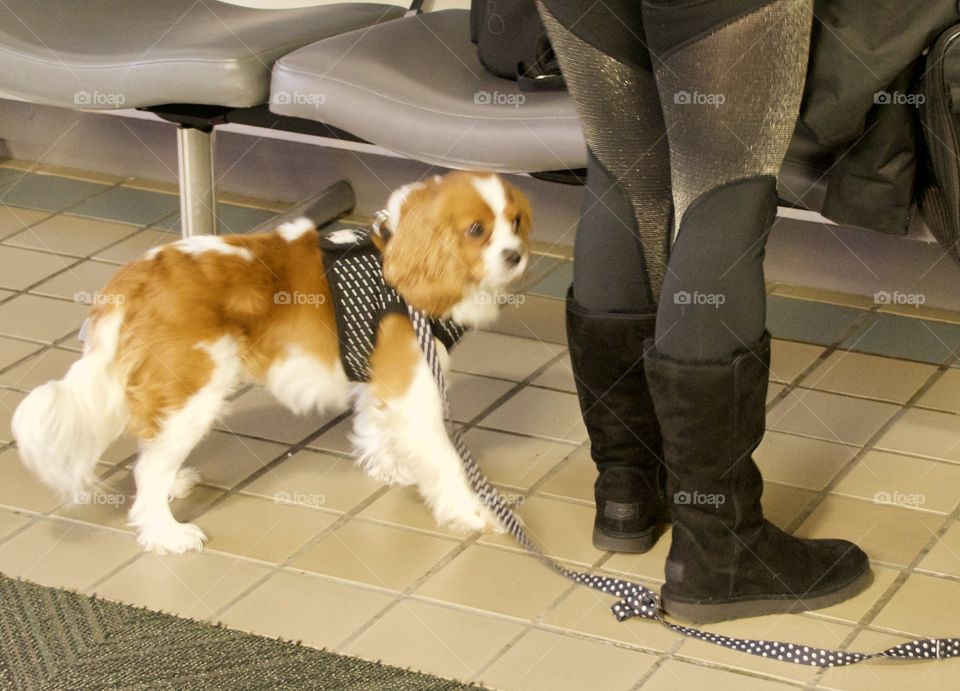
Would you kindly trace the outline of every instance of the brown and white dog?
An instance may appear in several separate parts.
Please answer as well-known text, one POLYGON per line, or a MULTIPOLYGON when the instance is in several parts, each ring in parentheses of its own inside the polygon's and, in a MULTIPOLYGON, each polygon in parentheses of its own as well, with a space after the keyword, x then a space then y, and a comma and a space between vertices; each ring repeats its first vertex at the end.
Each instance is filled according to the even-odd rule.
MULTIPOLYGON (((259 381, 294 414, 355 408, 353 443, 361 464, 370 475, 391 483, 416 485, 438 522, 472 530, 498 526, 473 493, 445 429, 438 390, 422 356, 410 322, 404 315, 386 314, 379 323, 369 383, 350 384, 340 363, 335 318, 315 227, 304 218, 269 233, 192 237, 154 249, 120 270, 104 289, 92 311, 84 353, 62 380, 50 382, 32 391, 14 412, 13 430, 23 462, 47 484, 69 498, 80 498, 94 480, 93 468, 106 448, 125 430, 140 438, 140 452, 134 468, 137 492, 129 517, 145 550, 176 553, 202 549, 206 537, 199 527, 174 519, 168 500, 187 494, 200 477, 194 469, 180 466, 225 409, 225 399, 246 381, 259 381), (312 300, 276 301, 279 293, 320 296, 312 300)), ((493 174, 453 173, 395 190, 388 202, 389 241, 379 241, 385 278, 409 304, 435 317, 448 317, 471 327, 490 323, 498 312, 493 294, 521 275, 529 261, 530 204, 520 191, 493 174)))

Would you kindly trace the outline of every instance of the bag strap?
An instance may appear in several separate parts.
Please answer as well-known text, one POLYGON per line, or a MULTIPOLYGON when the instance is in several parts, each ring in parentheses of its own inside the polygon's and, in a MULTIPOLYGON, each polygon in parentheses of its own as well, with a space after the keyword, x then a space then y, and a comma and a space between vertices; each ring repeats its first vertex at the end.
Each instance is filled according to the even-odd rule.
MULTIPOLYGON (((632 617, 650 619, 677 633, 741 652, 797 664, 827 668, 849 665, 876 658, 904 660, 941 659, 960 657, 960 638, 916 639, 876 653, 862 653, 806 646, 787 642, 733 638, 670 622, 661 608, 659 594, 643 586, 626 580, 574 571, 544 554, 527 535, 518 516, 512 510, 506 500, 484 475, 464 444, 460 431, 455 426, 452 430, 452 440, 461 459, 472 488, 484 504, 493 512, 504 527, 524 549, 556 573, 572 581, 619 598, 611 607, 614 616, 621 622, 632 617)), ((439 390, 445 419, 449 419, 449 407, 445 381, 429 319, 422 313, 408 306, 409 315, 422 351, 439 390)))
POLYGON ((534 63, 528 67, 521 61, 517 66, 517 81, 520 91, 525 92, 555 90, 562 90, 566 88, 565 81, 559 66, 557 58, 547 36, 543 35, 538 41, 536 47, 536 57, 534 63))

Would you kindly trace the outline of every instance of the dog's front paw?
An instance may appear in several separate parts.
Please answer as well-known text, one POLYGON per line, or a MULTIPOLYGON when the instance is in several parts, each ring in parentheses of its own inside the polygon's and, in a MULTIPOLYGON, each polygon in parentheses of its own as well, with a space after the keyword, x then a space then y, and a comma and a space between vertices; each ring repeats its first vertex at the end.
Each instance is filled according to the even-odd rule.
POLYGON ((196 524, 173 521, 164 525, 141 530, 137 538, 138 542, 144 550, 161 554, 180 554, 195 551, 202 551, 204 543, 207 539, 205 534, 196 524))
POLYGON ((170 490, 168 499, 171 500, 187 497, 197 483, 201 481, 200 473, 195 468, 189 467, 184 467, 178 470, 176 478, 170 490))
POLYGON ((506 534, 507 530, 503 523, 501 522, 491 510, 484 507, 484 509, 487 515, 487 526, 494 532, 498 534, 506 534))
POLYGON ((449 506, 445 507, 438 506, 435 512, 436 520, 442 525, 446 525, 461 532, 471 532, 482 531, 487 528, 499 533, 504 533, 505 529, 493 513, 487 507, 476 501, 465 506, 453 507, 449 506))
POLYGON ((415 484, 415 480, 412 474, 408 470, 391 459, 387 459, 367 457, 360 461, 361 465, 369 477, 391 486, 409 486, 415 484))

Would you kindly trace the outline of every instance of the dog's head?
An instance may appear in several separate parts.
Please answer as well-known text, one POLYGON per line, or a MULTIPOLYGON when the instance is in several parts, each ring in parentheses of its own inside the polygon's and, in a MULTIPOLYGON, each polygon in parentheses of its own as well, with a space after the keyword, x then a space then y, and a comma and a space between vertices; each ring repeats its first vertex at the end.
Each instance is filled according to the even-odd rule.
POLYGON ((384 276, 410 305, 432 316, 452 316, 459 321, 474 322, 489 319, 491 298, 522 274, 529 262, 529 242, 532 214, 529 202, 521 191, 495 174, 457 172, 402 187, 391 195, 387 208, 392 235, 384 248, 384 276))

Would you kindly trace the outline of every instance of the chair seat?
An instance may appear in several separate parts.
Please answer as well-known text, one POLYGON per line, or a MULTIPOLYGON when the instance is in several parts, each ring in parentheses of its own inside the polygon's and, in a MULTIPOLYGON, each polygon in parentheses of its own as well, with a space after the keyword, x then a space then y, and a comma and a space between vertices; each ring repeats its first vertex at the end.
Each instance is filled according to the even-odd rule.
POLYGON ((581 168, 586 165, 586 152, 579 122, 572 100, 565 91, 521 93, 515 82, 496 77, 484 69, 469 36, 469 10, 447 10, 413 16, 320 41, 285 55, 274 65, 269 109, 278 114, 322 121, 397 153, 422 161, 454 168, 488 169, 506 172, 527 172, 581 168))
POLYGON ((247 8, 213 1, 179 0, 10 0, 0 4, 0 91, 27 101, 83 109, 99 110, 183 103, 245 108, 267 102, 271 66, 279 56, 311 42, 401 16, 405 8, 372 3, 340 4, 289 10, 264 10, 247 8))

